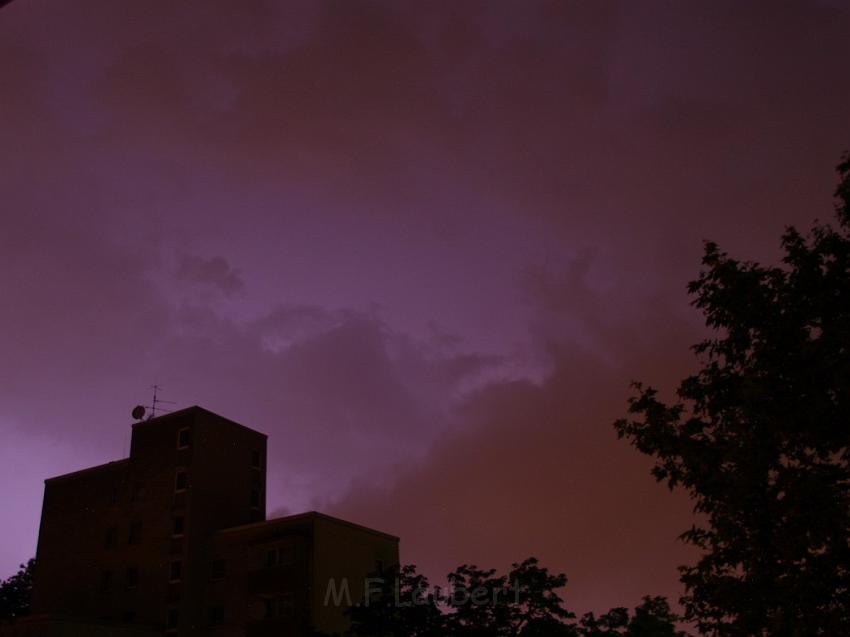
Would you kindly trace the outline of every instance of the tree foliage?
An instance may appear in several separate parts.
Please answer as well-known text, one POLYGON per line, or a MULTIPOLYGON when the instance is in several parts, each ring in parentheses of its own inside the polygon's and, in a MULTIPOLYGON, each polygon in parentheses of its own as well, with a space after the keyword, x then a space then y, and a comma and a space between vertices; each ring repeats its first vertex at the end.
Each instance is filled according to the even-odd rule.
POLYGON ((671 611, 667 599, 659 596, 654 597, 646 596, 630 617, 628 609, 621 607, 612 609, 598 618, 592 613, 585 614, 581 619, 579 626, 579 634, 585 637, 603 637, 607 636, 616 637, 684 637, 685 633, 676 629, 676 622, 680 619, 671 611))
POLYGON ((0 581, 0 621, 8 621, 16 619, 29 613, 32 585, 32 576, 35 563, 35 559, 31 559, 25 564, 21 564, 17 573, 5 580, 0 581))
POLYGON ((579 623, 575 622, 575 614, 566 609, 558 591, 566 585, 567 579, 563 574, 552 574, 533 558, 514 564, 506 575, 472 565, 460 566, 448 575, 449 589, 434 588, 411 566, 406 566, 383 578, 382 584, 368 600, 350 609, 352 627, 349 634, 353 637, 596 637, 615 634, 621 637, 681 637, 685 634, 675 630, 678 619, 664 598, 647 598, 631 615, 626 608, 615 609, 597 619, 588 613, 579 623))
POLYGON ((352 623, 351 635, 357 637, 393 637, 397 635, 404 635, 408 637, 441 637, 444 633, 444 618, 438 606, 440 600, 433 593, 427 578, 417 573, 415 567, 407 565, 392 570, 387 574, 374 573, 373 577, 379 584, 377 593, 359 605, 352 607, 349 612, 352 623))
POLYGON ((850 156, 838 168, 841 179, 836 194, 837 226, 816 223, 806 236, 789 226, 780 240, 784 253, 781 265, 771 266, 735 259, 710 242, 706 243, 702 271, 688 287, 713 334, 693 347, 702 362, 699 372, 682 380, 674 403, 663 402, 655 389, 637 384, 637 395, 630 400, 630 417, 615 424, 620 436, 628 439, 641 451, 655 458, 655 478, 688 490, 706 522, 687 530, 682 537, 703 551, 697 564, 680 569, 687 593, 682 601, 689 619, 696 620, 701 631, 719 635, 785 635, 850 634, 850 342, 850 156))
POLYGON ((448 579, 453 591, 446 599, 447 605, 451 611, 447 618, 449 633, 466 637, 513 636, 535 637, 544 635, 553 637, 574 635, 570 626, 565 622, 575 616, 563 607, 563 601, 556 591, 566 585, 566 575, 554 575, 540 565, 536 559, 529 558, 521 563, 513 564, 511 571, 506 575, 497 575, 494 570, 482 570, 474 566, 463 565, 448 575, 448 579))

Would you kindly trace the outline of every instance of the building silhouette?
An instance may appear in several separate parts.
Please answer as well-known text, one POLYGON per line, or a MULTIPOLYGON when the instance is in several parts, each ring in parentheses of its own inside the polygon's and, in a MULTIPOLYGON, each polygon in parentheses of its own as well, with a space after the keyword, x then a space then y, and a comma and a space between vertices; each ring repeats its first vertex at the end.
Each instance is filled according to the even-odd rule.
POLYGON ((267 456, 265 435, 196 406, 133 424, 130 457, 46 480, 30 617, 0 632, 21 637, 151 635, 245 637, 309 635, 313 629, 327 633, 342 632, 347 626, 346 603, 362 598, 367 577, 398 561, 398 538, 315 512, 267 520, 265 506, 267 456))

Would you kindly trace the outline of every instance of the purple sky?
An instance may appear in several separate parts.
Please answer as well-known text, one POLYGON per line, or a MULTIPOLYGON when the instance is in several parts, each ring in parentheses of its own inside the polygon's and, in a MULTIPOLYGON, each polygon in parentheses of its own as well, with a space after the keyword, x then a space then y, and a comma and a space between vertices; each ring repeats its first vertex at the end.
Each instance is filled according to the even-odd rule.
POLYGON ((463 561, 501 567, 532 554, 570 577, 567 605, 580 611, 635 603, 642 594, 679 594, 675 567, 692 555, 675 538, 690 522, 688 502, 652 481, 648 461, 616 438, 610 423, 624 413, 631 378, 669 389, 694 365, 686 347, 701 336, 701 318, 689 307, 684 285, 697 274, 702 240, 710 237, 741 257, 774 260, 782 227, 830 217, 835 164, 850 145, 850 90, 846 62, 850 12, 847 2, 357 2, 18 0, 0 11, 0 493, 4 506, 0 578, 34 553, 44 478, 125 455, 132 405, 149 402, 154 381, 179 408, 197 403, 270 435, 269 508, 279 514, 315 508, 401 535, 403 559, 438 577, 463 561))

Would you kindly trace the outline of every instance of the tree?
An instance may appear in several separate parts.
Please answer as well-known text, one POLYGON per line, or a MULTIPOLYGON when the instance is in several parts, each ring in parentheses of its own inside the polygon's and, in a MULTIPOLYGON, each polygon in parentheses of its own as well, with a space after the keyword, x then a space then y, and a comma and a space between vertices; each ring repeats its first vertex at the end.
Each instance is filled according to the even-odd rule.
POLYGON ((592 613, 588 613, 583 616, 579 625, 579 636, 585 637, 686 637, 686 633, 676 630, 676 623, 680 618, 672 612, 665 597, 654 597, 646 596, 631 616, 627 608, 621 607, 613 608, 598 618, 592 613))
POLYGON ((550 637, 575 635, 575 630, 567 621, 575 618, 574 614, 564 608, 562 597, 556 592, 567 584, 567 577, 563 574, 553 575, 534 558, 529 558, 521 563, 514 564, 508 577, 509 587, 508 594, 514 594, 507 607, 508 613, 508 634, 513 636, 534 637, 550 637))
POLYGON ((407 565, 400 568, 391 569, 388 575, 373 573, 372 580, 377 584, 375 594, 358 606, 354 606, 348 611, 352 622, 351 635, 358 637, 441 637, 445 634, 443 614, 438 607, 439 596, 432 591, 428 579, 417 573, 415 566, 407 565))
POLYGON ((575 616, 564 608, 562 599, 556 591, 565 586, 567 579, 563 574, 553 575, 534 558, 529 558, 522 562, 513 564, 510 572, 505 576, 497 576, 494 570, 482 570, 474 566, 463 565, 448 575, 452 590, 447 599, 447 604, 453 611, 446 620, 451 634, 460 637, 551 637, 575 635, 574 628, 565 622, 575 616))
POLYGON ((469 565, 460 566, 448 575, 450 590, 431 589, 425 577, 417 574, 414 565, 395 570, 395 576, 386 577, 369 598, 349 611, 352 624, 349 635, 356 637, 598 637, 605 635, 619 635, 625 637, 684 637, 674 629, 678 618, 671 612, 665 598, 646 598, 631 617, 627 609, 615 609, 597 619, 588 613, 579 625, 574 622, 575 615, 567 610, 558 592, 568 582, 564 574, 551 574, 532 557, 513 565, 510 572, 504 575, 469 565), (608 630, 616 624, 616 631, 608 630))
POLYGON ((29 613, 32 585, 32 576, 36 560, 30 559, 25 565, 21 563, 18 573, 0 582, 0 621, 8 621, 16 619, 29 613))
POLYGON ((610 610, 606 613, 597 618, 594 613, 587 613, 582 616, 579 627, 579 631, 582 637, 623 637, 627 634, 629 619, 628 609, 623 607, 617 607, 610 610))
POLYGON ((681 536, 703 551, 697 564, 681 568, 686 619, 695 620, 701 631, 721 635, 787 635, 850 634, 850 338, 850 159, 848 155, 839 166, 840 183, 836 192, 836 226, 816 223, 806 237, 790 226, 780 240, 784 253, 781 265, 770 267, 733 258, 708 241, 699 277, 688 285, 696 307, 702 311, 712 335, 693 347, 702 369, 681 382, 672 405, 661 400, 655 389, 638 384, 629 406, 630 416, 615 423, 618 434, 655 459, 654 476, 672 487, 683 487, 692 495, 696 510, 706 519, 681 536))
POLYGON ((648 596, 643 598, 643 602, 636 608, 629 622, 627 636, 632 637, 685 637, 686 633, 676 630, 676 623, 680 618, 671 611, 667 598, 660 596, 652 597, 648 596))
POLYGON ((445 601, 452 612, 447 619, 447 626, 450 634, 466 637, 485 637, 505 635, 509 619, 507 607, 509 600, 508 581, 506 577, 497 575, 494 569, 485 570, 473 565, 462 565, 447 576, 451 589, 445 601))

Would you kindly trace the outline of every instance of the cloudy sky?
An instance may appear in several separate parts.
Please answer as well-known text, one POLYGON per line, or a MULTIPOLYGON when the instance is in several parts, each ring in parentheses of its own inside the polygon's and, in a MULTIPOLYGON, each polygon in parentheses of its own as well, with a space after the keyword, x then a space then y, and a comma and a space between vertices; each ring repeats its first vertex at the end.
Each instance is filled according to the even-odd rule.
POLYGON ((126 455, 132 405, 149 402, 153 382, 179 407, 199 404, 270 435, 269 509, 280 515, 315 508, 401 535, 403 557, 436 578, 462 562, 501 567, 532 554, 569 577, 568 605, 580 611, 636 603, 643 594, 679 595, 676 567, 693 556, 675 537, 691 523, 688 499, 653 483, 647 460, 615 437, 610 423, 625 412, 629 380, 641 379, 668 390, 695 365, 687 347, 702 335, 701 319, 689 306, 685 286, 698 272, 702 241, 710 238, 743 257, 772 261, 783 226, 830 217, 835 165, 850 143, 850 90, 846 62, 850 9, 846 2, 469 2, 206 0, 115 2, 110 0, 18 0, 0 10, 0 492, 3 508, 0 578, 34 553, 44 478, 126 455))

